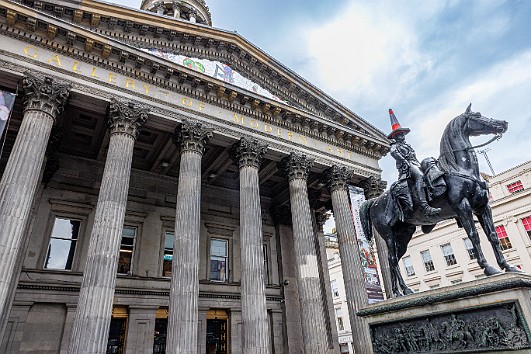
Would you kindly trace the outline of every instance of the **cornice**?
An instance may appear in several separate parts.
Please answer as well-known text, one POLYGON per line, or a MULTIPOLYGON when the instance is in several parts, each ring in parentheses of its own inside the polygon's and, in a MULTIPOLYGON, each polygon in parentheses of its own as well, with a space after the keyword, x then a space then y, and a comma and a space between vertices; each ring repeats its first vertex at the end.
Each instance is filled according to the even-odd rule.
POLYGON ((226 31, 154 14, 149 12, 104 4, 94 1, 86 0, 81 3, 65 0, 52 3, 23 0, 26 5, 35 7, 37 3, 43 4, 36 7, 43 11, 107 36, 118 38, 122 41, 139 46, 146 45, 165 47, 202 58, 227 62, 237 70, 254 78, 267 89, 319 116, 365 135, 373 135, 368 144, 374 143, 383 145, 383 156, 388 152, 389 142, 385 134, 295 73, 278 62, 235 32, 226 31))

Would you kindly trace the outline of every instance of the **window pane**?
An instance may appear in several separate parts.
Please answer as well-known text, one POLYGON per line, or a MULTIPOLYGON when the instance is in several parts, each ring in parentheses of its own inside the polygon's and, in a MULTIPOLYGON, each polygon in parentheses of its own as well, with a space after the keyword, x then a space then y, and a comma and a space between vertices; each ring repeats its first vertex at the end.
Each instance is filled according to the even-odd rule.
POLYGON ((75 249, 76 241, 69 240, 55 239, 52 238, 49 245, 46 259, 44 268, 49 269, 56 269, 71 270, 75 249))
POLYGON ((136 235, 136 229, 137 228, 133 227, 124 226, 123 231, 122 233, 123 237, 129 237, 134 238, 136 235))
POLYGON ((211 241, 211 255, 226 257, 227 255, 227 241, 223 240, 219 240, 213 239, 211 241))
POLYGON ((407 275, 410 276, 416 275, 413 267, 411 257, 409 256, 407 256, 403 258, 403 260, 407 275))
POLYGON ((137 231, 137 227, 125 226, 123 227, 122 236, 119 257, 117 272, 123 274, 130 274, 132 266, 132 259, 134 250, 135 238, 137 231))
POLYGON ((173 250, 174 244, 174 233, 172 232, 166 232, 165 235, 165 243, 164 248, 173 250))
POLYGON ((211 257, 210 264, 210 278, 211 280, 220 281, 226 281, 226 259, 221 257, 211 257))
POLYGON ((80 225, 80 221, 60 218, 56 218, 54 224, 51 237, 55 238, 70 239, 77 239, 80 225))
POLYGON ((164 251, 163 260, 163 273, 162 273, 164 277, 171 277, 172 273, 172 261, 173 257, 174 237, 174 233, 172 232, 166 232, 165 235, 164 251))

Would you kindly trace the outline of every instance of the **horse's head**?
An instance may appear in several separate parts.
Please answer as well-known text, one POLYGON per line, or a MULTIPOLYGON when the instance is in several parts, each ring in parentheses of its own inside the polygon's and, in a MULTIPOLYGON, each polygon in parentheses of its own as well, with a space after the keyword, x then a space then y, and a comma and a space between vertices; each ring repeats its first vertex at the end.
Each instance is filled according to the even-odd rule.
POLYGON ((501 134, 505 133, 508 127, 508 122, 502 120, 498 120, 482 116, 480 112, 471 112, 471 103, 463 114, 466 119, 466 124, 465 129, 467 129, 469 135, 474 136, 490 134, 495 134, 501 136, 501 134))

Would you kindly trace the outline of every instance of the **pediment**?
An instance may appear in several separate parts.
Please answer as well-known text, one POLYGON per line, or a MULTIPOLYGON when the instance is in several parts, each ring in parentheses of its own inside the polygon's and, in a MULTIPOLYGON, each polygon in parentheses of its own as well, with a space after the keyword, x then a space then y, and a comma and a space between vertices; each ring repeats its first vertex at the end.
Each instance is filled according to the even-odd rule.
POLYGON ((122 8, 89 0, 80 3, 74 0, 57 2, 53 4, 24 0, 25 6, 15 3, 3 3, 0 7, 0 15, 7 17, 7 25, 26 29, 26 40, 39 31, 44 36, 41 43, 83 58, 93 60, 125 73, 133 74, 154 83, 186 92, 195 91, 200 98, 214 96, 213 100, 223 100, 232 104, 239 102, 241 112, 283 120, 283 124, 293 125, 297 130, 307 130, 323 139, 333 141, 378 159, 389 151, 389 141, 382 132, 294 73, 237 34, 208 27, 159 16, 142 11, 122 8), (226 65, 235 76, 239 74, 240 85, 227 79, 226 65), (213 71, 207 74, 206 65, 211 65, 213 71), (217 67, 223 68, 224 73, 216 72, 217 67), (35 8, 37 3, 41 4, 39 9, 35 8))

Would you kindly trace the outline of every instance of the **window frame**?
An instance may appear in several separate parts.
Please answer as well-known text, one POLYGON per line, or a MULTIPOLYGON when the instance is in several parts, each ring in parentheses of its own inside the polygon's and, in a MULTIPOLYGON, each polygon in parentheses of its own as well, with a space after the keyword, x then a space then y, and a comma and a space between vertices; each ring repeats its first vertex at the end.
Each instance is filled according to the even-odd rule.
POLYGON ((125 221, 122 228, 122 234, 120 240, 119 256, 118 261, 116 272, 117 275, 130 276, 134 274, 137 253, 137 246, 138 240, 141 234, 141 224, 132 223, 125 221), (131 254, 129 269, 127 273, 122 273, 118 271, 119 261, 120 255, 122 251, 121 247, 123 238, 123 230, 127 227, 136 229, 135 235, 133 241, 133 248, 131 254))
MULTIPOLYGON (((165 260, 164 259, 166 248, 165 246, 166 242, 166 235, 170 233, 173 234, 174 239, 173 246, 174 247, 175 247, 175 233, 173 228, 163 228, 162 232, 161 243, 161 247, 160 258, 161 262, 160 267, 160 276, 163 278, 170 279, 172 275, 172 269, 171 271, 170 269, 170 274, 171 275, 167 276, 164 274, 164 264, 165 260)), ((173 247, 172 250, 172 260, 170 261, 171 265, 171 269, 173 268, 173 255, 174 249, 173 247)))
POLYGON ((73 213, 64 213, 52 212, 49 218, 46 233, 47 237, 46 238, 47 241, 43 249, 42 256, 42 260, 38 263, 41 264, 42 269, 46 271, 53 271, 68 272, 77 271, 79 268, 80 258, 83 251, 79 248, 82 247, 81 243, 85 231, 86 217, 73 213), (74 253, 72 260, 71 268, 69 269, 49 268, 45 267, 46 261, 48 254, 48 250, 52 239, 58 239, 53 237, 53 231, 55 224, 55 219, 63 219, 79 221, 80 222, 80 226, 78 231, 74 253))
POLYGON ((420 252, 422 258, 426 273, 432 272, 435 271, 435 266, 433 262, 433 259, 429 250, 425 250, 420 252), (425 254, 429 255, 429 260, 425 260, 427 259, 424 257, 424 253, 425 254), (431 269, 428 269, 428 265, 430 265, 431 269))
POLYGON ((511 241, 505 228, 505 225, 497 225, 499 226, 495 226, 495 228, 499 243, 502 250, 503 251, 509 250, 513 248, 511 241))
POLYGON ((338 331, 343 331, 345 330, 343 318, 342 313, 342 309, 340 308, 335 308, 335 314, 337 325, 338 331))
POLYGON ((517 181, 510 183, 506 185, 507 189, 508 190, 510 194, 512 194, 523 191, 524 189, 524 187, 521 181, 522 180, 517 180, 517 181))
POLYGON ((530 239, 531 239, 531 214, 530 216, 524 217, 520 219, 525 232, 527 233, 530 239))
MULTIPOLYGON (((208 281, 215 283, 229 283, 230 271, 229 272, 230 267, 231 253, 230 251, 231 247, 231 240, 227 238, 215 236, 210 236, 208 242, 208 249, 207 247, 208 255, 208 266, 207 271, 208 281), (226 242, 226 251, 225 262, 226 266, 225 273, 225 280, 216 280, 211 278, 211 269, 212 253, 211 255, 212 241, 217 240, 226 242)), ((214 256, 217 257, 222 257, 220 256, 214 256)))
POLYGON ((458 264, 455 255, 452 245, 449 243, 447 243, 440 246, 443 254, 443 256, 447 265, 447 267, 450 267, 458 264), (452 251, 451 254, 447 255, 445 254, 444 249, 445 246, 449 246, 451 251, 452 251))
POLYGON ((340 293, 338 283, 336 279, 332 279, 334 280, 330 280, 331 291, 332 295, 333 298, 336 299, 340 297, 340 293), (335 283, 335 287, 333 286, 335 283), (337 291, 337 296, 336 294, 337 291))
POLYGON ((411 255, 409 255, 402 257, 402 259, 403 263, 406 274, 409 277, 415 276, 416 275, 412 260, 411 255))

